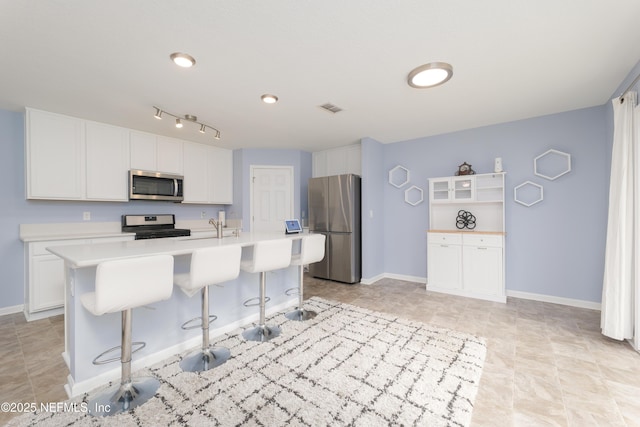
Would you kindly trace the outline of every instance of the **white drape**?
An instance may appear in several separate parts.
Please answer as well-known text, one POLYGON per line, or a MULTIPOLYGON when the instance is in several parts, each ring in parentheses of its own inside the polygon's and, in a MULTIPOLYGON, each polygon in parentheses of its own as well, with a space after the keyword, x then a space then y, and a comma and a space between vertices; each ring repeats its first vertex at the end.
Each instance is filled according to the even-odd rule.
POLYGON ((619 98, 612 100, 614 115, 614 130, 609 198, 609 206, 602 302, 601 309, 601 325, 603 334, 612 338, 620 340, 633 338, 635 316, 636 268, 637 246, 640 222, 637 218, 640 214, 637 209, 640 203, 637 196, 639 192, 638 186, 637 137, 634 127, 634 107, 636 103, 636 92, 628 92, 621 103, 619 98))

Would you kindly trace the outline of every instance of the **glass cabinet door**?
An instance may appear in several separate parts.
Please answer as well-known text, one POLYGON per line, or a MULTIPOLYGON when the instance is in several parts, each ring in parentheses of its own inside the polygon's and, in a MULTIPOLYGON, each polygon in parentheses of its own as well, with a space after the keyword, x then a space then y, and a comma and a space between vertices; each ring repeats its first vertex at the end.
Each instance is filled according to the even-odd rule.
POLYGON ((430 196, 431 194, 431 200, 438 201, 445 201, 449 199, 449 187, 450 189, 449 179, 430 181, 431 189, 430 196))
POLYGON ((454 177, 452 182, 453 186, 453 200, 474 200, 474 182, 475 182, 473 177, 454 177))

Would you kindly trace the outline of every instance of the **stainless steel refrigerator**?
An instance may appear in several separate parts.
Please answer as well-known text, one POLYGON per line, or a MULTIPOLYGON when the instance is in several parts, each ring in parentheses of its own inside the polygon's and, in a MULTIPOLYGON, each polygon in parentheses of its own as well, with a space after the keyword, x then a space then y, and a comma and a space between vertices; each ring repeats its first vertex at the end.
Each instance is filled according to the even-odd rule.
POLYGON ((326 177, 310 178, 308 185, 309 220, 309 230, 313 233, 321 233, 326 235, 325 257, 322 261, 310 265, 309 270, 311 275, 315 277, 348 283, 358 283, 361 278, 361 179, 358 175, 346 174, 326 177))

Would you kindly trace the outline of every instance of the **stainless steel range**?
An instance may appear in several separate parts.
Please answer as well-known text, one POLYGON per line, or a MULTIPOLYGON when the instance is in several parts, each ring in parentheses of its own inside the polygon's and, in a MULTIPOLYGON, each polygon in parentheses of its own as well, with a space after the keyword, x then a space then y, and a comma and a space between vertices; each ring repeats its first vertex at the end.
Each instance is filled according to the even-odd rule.
POLYGON ((162 214, 160 215, 122 215, 122 232, 135 232, 135 240, 187 236, 191 234, 189 229, 175 229, 175 216, 172 214, 162 214))

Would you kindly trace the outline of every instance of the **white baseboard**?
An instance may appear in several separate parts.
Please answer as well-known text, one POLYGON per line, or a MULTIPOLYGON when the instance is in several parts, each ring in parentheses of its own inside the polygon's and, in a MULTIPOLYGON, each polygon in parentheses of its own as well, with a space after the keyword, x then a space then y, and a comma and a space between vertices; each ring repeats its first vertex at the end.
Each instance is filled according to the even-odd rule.
POLYGON ((64 307, 59 307, 59 308, 41 311, 39 312, 29 313, 25 311, 25 316, 28 322, 39 320, 59 315, 64 314, 64 307))
POLYGON ((16 306, 12 306, 0 308, 0 316, 2 316, 10 314, 18 313, 24 310, 24 305, 14 305, 16 306))
POLYGON ((382 279, 386 278, 407 281, 411 282, 424 283, 426 284, 426 277, 413 276, 390 273, 383 273, 370 278, 362 278, 360 282, 362 284, 369 285, 374 283, 382 279))
MULTIPOLYGON (((76 382, 70 374, 67 379, 67 383, 64 387, 67 394, 70 398, 76 397, 82 394, 104 385, 121 377, 121 369, 118 364, 117 367, 109 371, 80 382, 76 382)), ((133 372, 155 364, 161 361, 190 349, 198 346, 202 339, 200 335, 160 351, 132 361, 131 367, 133 372)), ((210 329, 210 337, 213 339, 243 326, 259 320, 259 314, 253 314, 237 321, 215 329, 210 329)), ((266 311, 267 316, 297 305, 298 299, 291 299, 271 308, 266 311)), ((67 359, 63 353, 63 358, 67 359)))
MULTIPOLYGON (((552 303, 586 309, 601 310, 601 304, 596 302, 574 299, 541 294, 531 293, 519 291, 506 290, 507 297, 517 298, 552 303)), ((383 273, 370 278, 363 278, 360 283, 368 285, 372 284, 381 279, 386 278, 422 283, 427 283, 427 277, 422 277, 388 273, 383 273)), ((501 300, 494 300, 500 302, 505 302, 501 300)), ((431 289, 437 292, 439 290, 431 289)))
POLYGON ((512 297, 517 298, 551 303, 581 308, 596 310, 601 310, 601 304, 594 302, 547 295, 517 291, 508 290, 506 292, 508 297, 512 297))
POLYGON ((386 277, 385 276, 384 274, 380 274, 370 278, 361 278, 360 283, 360 284, 369 285, 370 285, 386 277))

